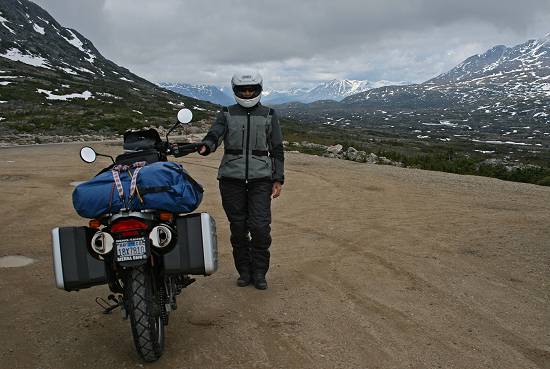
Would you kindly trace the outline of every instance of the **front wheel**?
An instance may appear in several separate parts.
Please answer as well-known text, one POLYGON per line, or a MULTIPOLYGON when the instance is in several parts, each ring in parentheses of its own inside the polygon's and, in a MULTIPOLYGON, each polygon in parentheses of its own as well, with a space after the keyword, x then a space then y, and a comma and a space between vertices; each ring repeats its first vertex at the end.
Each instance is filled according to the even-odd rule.
POLYGON ((126 274, 124 286, 125 303, 128 314, 130 318, 134 344, 139 355, 147 362, 153 362, 157 360, 161 357, 164 347, 164 326, 161 315, 160 298, 156 292, 154 280, 151 269, 145 265, 130 269, 126 274))

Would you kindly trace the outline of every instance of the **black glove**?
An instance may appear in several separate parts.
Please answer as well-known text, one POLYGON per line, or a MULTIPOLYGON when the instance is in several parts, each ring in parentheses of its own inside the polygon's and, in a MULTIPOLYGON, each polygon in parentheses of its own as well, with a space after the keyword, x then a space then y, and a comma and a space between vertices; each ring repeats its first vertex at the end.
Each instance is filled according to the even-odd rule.
POLYGON ((211 151, 209 146, 206 144, 201 144, 198 151, 200 155, 205 156, 209 155, 211 151), (205 150, 204 153, 201 153, 201 152, 204 146, 205 150))

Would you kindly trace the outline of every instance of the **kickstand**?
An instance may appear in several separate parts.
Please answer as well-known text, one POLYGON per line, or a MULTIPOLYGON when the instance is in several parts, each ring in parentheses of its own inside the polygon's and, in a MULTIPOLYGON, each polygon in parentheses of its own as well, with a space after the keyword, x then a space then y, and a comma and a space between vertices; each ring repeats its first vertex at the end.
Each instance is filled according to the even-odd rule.
POLYGON ((100 297, 97 297, 95 300, 98 305, 103 309, 103 314, 109 314, 115 309, 123 305, 123 301, 120 297, 118 298, 111 294, 106 298, 109 300, 114 302, 114 304, 112 304, 100 297))

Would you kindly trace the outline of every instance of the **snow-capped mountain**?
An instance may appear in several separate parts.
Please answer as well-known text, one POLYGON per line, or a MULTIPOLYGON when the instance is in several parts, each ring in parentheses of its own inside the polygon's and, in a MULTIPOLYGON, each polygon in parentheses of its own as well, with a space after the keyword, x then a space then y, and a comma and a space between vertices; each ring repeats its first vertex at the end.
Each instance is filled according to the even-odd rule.
POLYGON ((423 83, 400 86, 388 86, 372 89, 346 97, 341 101, 322 104, 318 102, 306 104, 298 103, 279 105, 278 110, 280 115, 306 122, 321 123, 325 125, 347 127, 368 127, 373 130, 386 129, 391 133, 423 140, 432 138, 439 142, 466 141, 513 145, 532 148, 550 147, 550 133, 548 129, 550 122, 550 34, 538 40, 530 40, 514 47, 496 46, 481 54, 470 57, 451 70, 423 83))
POLYGON ((176 110, 184 105, 191 108, 210 109, 210 105, 193 99, 185 98, 170 91, 165 90, 119 66, 102 56, 92 43, 76 30, 63 27, 41 7, 28 0, 0 0, 0 96, 1 106, 0 133, 17 131, 54 130, 74 131, 91 130, 100 127, 105 130, 121 130, 128 127, 146 124, 166 124, 166 119, 174 119, 176 110), (35 112, 40 105, 40 115, 35 112))
POLYGON ((475 55, 467 59, 453 69, 426 82, 436 84, 455 83, 469 81, 481 78, 499 77, 499 79, 507 78, 533 72, 542 72, 542 74, 548 73, 546 69, 550 68, 550 33, 543 38, 536 40, 531 40, 513 47, 507 47, 503 45, 499 45, 494 47, 482 54, 475 55))
MULTIPOLYGON (((320 100, 331 100, 340 101, 350 95, 375 88, 388 85, 401 85, 405 82, 398 82, 382 81, 372 82, 364 80, 339 80, 335 79, 330 81, 322 83, 312 88, 304 88, 296 87, 286 90, 277 90, 266 87, 262 93, 262 102, 270 105, 287 103, 292 101, 308 103, 320 100)), ((159 86, 169 89, 182 95, 216 103, 222 105, 229 105, 235 103, 232 92, 230 87, 223 87, 219 88, 212 85, 195 85, 181 82, 177 83, 160 82, 159 86)))
POLYGON ((373 82, 365 80, 341 80, 336 79, 319 84, 311 89, 297 88, 286 91, 280 91, 270 90, 268 94, 264 94, 263 102, 274 104, 281 104, 293 101, 307 103, 322 100, 331 100, 340 101, 348 96, 375 88, 388 85, 400 85, 405 82, 399 82, 381 81, 373 82))
POLYGON ((44 10, 37 5, 27 0, 0 0, 0 33, 2 42, 0 46, 0 57, 33 66, 70 75, 90 78, 109 77, 123 81, 137 78, 126 69, 120 67, 103 57, 89 40, 82 36, 78 31, 63 27, 44 10))
POLYGON ((496 46, 482 54, 475 55, 467 59, 451 70, 421 84, 396 87, 395 86, 375 89, 348 97, 342 102, 348 104, 359 104, 392 105, 407 106, 407 99, 424 106, 439 106, 443 103, 466 105, 483 105, 492 104, 506 105, 522 103, 532 98, 533 104, 540 105, 542 99, 547 101, 550 97, 550 34, 538 40, 530 40, 514 47, 496 46))
POLYGON ((451 70, 423 83, 400 86, 387 86, 373 89, 349 96, 341 101, 320 101, 308 104, 292 103, 281 105, 277 108, 280 115, 306 122, 316 123, 327 127, 366 128, 371 132, 421 141, 429 140, 438 144, 458 142, 462 145, 490 144, 514 147, 534 155, 544 149, 550 148, 550 35, 537 40, 530 40, 514 47, 496 46, 481 54, 472 56, 451 70))
POLYGON ((311 102, 319 100, 334 100, 339 101, 348 96, 357 93, 363 92, 371 89, 369 81, 353 80, 339 80, 335 79, 316 86, 303 97, 303 102, 311 102))
POLYGON ((234 103, 234 99, 223 92, 217 86, 202 84, 197 85, 182 83, 159 82, 158 85, 164 88, 175 92, 179 94, 197 99, 207 101, 221 105, 229 105, 234 103))

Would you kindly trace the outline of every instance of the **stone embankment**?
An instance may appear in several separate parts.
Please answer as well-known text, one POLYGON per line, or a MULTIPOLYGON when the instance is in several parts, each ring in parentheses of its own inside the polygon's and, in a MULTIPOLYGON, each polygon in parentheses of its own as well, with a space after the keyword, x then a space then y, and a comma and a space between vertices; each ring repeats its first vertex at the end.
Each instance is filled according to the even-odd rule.
POLYGON ((314 150, 319 152, 321 156, 364 163, 390 165, 402 167, 402 163, 391 160, 383 156, 379 156, 374 153, 368 153, 365 151, 358 150, 351 146, 344 150, 343 146, 340 144, 329 146, 307 142, 306 141, 300 142, 286 142, 282 142, 287 150, 300 151, 304 149, 309 150, 314 150))

